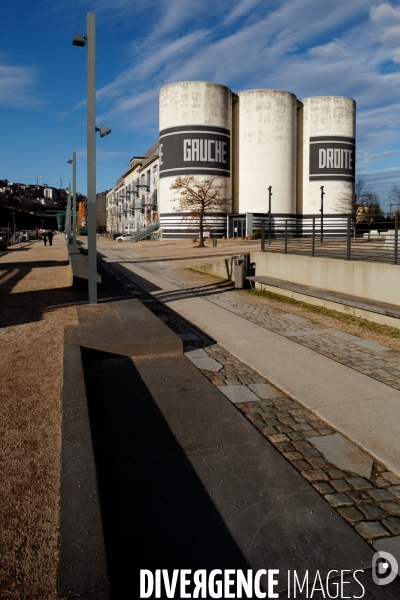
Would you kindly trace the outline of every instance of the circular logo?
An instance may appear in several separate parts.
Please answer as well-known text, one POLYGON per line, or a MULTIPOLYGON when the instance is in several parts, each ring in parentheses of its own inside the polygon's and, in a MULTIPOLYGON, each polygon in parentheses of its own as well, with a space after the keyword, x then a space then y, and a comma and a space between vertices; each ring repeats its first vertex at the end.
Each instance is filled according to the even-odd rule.
POLYGON ((372 576, 374 583, 381 586, 386 585, 394 581, 394 580, 398 574, 398 564, 396 558, 391 554, 384 551, 377 551, 372 558, 372 576))

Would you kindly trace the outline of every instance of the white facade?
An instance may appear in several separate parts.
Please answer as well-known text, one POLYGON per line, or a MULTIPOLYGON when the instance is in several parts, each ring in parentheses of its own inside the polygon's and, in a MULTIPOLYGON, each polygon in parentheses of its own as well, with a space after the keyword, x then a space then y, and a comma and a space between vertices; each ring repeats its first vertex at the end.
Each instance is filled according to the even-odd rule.
POLYGON ((115 187, 107 193, 106 207, 107 213, 107 229, 111 234, 120 233, 133 233, 148 226, 158 220, 158 172, 159 166, 158 143, 147 152, 145 157, 135 157, 131 160, 130 167, 118 180, 115 187))

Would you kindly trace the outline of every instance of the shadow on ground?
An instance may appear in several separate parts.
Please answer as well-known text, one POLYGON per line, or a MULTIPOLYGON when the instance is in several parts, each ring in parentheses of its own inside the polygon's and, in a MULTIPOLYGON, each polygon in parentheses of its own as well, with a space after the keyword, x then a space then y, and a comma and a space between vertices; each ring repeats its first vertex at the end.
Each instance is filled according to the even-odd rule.
POLYGON ((82 349, 87 397, 100 498, 100 502, 112 599, 122 599, 127 590, 138 589, 139 569, 207 569, 220 568, 245 569, 249 567, 188 458, 170 428, 133 362, 128 358, 82 349))

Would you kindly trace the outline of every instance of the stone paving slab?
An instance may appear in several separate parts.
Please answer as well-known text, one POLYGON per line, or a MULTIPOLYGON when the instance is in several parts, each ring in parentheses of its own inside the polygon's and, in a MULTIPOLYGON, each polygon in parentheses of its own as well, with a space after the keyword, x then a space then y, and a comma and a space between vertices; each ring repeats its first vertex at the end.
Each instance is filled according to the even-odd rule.
POLYGON ((200 369, 216 372, 217 372, 222 369, 222 365, 214 359, 207 356, 207 357, 203 358, 195 357, 189 357, 189 358, 194 365, 200 369))
POLYGON ((372 458, 358 447, 347 440, 337 433, 330 435, 309 439, 313 444, 326 458, 330 462, 340 469, 356 473, 363 477, 370 477, 373 464, 372 458))
POLYGON ((259 399, 247 386, 243 385, 230 385, 219 388, 222 393, 233 403, 238 403, 256 401, 259 399))
POLYGON ((400 435, 396 432, 398 423, 399 399, 397 395, 384 398, 371 399, 349 403, 346 408, 342 405, 327 406, 316 410, 317 414, 329 424, 345 434, 351 430, 351 435, 347 436, 363 449, 367 450, 370 455, 381 461, 398 476, 400 476, 399 443, 400 435))
POLYGON ((249 389, 257 395, 260 399, 265 400, 271 398, 275 398, 280 395, 278 389, 273 386, 269 384, 263 383, 252 383, 248 385, 249 389))
POLYGON ((286 330, 280 334, 286 337, 299 337, 299 335, 304 336, 323 335, 321 334, 329 333, 334 334, 335 332, 336 331, 330 328, 327 328, 323 329, 303 330, 302 329, 300 333, 298 329, 294 330, 286 330))
POLYGON ((284 313, 283 311, 282 315, 288 319, 293 321, 300 322, 308 322, 308 319, 305 318, 291 313, 284 313))
POLYGON ((366 340, 356 341, 357 345, 358 345, 373 351, 376 352, 383 352, 390 351, 391 349, 387 347, 368 340, 366 340))

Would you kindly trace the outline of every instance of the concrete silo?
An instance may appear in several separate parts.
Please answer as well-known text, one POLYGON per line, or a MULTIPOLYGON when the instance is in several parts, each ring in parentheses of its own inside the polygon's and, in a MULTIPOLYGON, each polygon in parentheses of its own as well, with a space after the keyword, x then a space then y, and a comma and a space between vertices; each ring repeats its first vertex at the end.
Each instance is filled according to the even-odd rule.
POLYGON ((259 229, 261 225, 261 216, 265 217, 269 208, 269 187, 272 187, 271 211, 274 216, 274 226, 288 218, 294 220, 296 211, 296 164, 297 142, 297 118, 298 102, 295 95, 287 91, 264 89, 239 92, 239 101, 235 107, 238 116, 234 121, 238 130, 235 134, 235 148, 238 147, 237 158, 238 164, 234 163, 234 170, 238 171, 238 178, 235 177, 234 198, 238 197, 238 203, 233 205, 241 217, 246 216, 246 234, 250 235, 254 229, 259 229))
POLYGON ((226 211, 217 211, 206 220, 205 231, 218 236, 226 234, 226 215, 231 209, 231 141, 232 119, 232 93, 230 89, 220 84, 194 81, 170 84, 160 90, 160 136, 159 143, 160 165, 159 196, 160 225, 164 236, 177 239, 191 238, 197 236, 197 231, 192 222, 184 218, 186 213, 180 213, 176 210, 179 204, 177 194, 170 188, 176 177, 191 175, 200 180, 209 175, 217 176, 217 184, 221 186, 223 197, 230 200, 226 211))
POLYGON ((339 200, 348 189, 348 182, 353 182, 355 175, 355 130, 356 104, 354 100, 350 98, 337 96, 323 96, 301 100, 303 107, 299 110, 298 195, 297 212, 304 215, 319 215, 321 206, 321 186, 324 186, 324 217, 345 212, 339 200))

